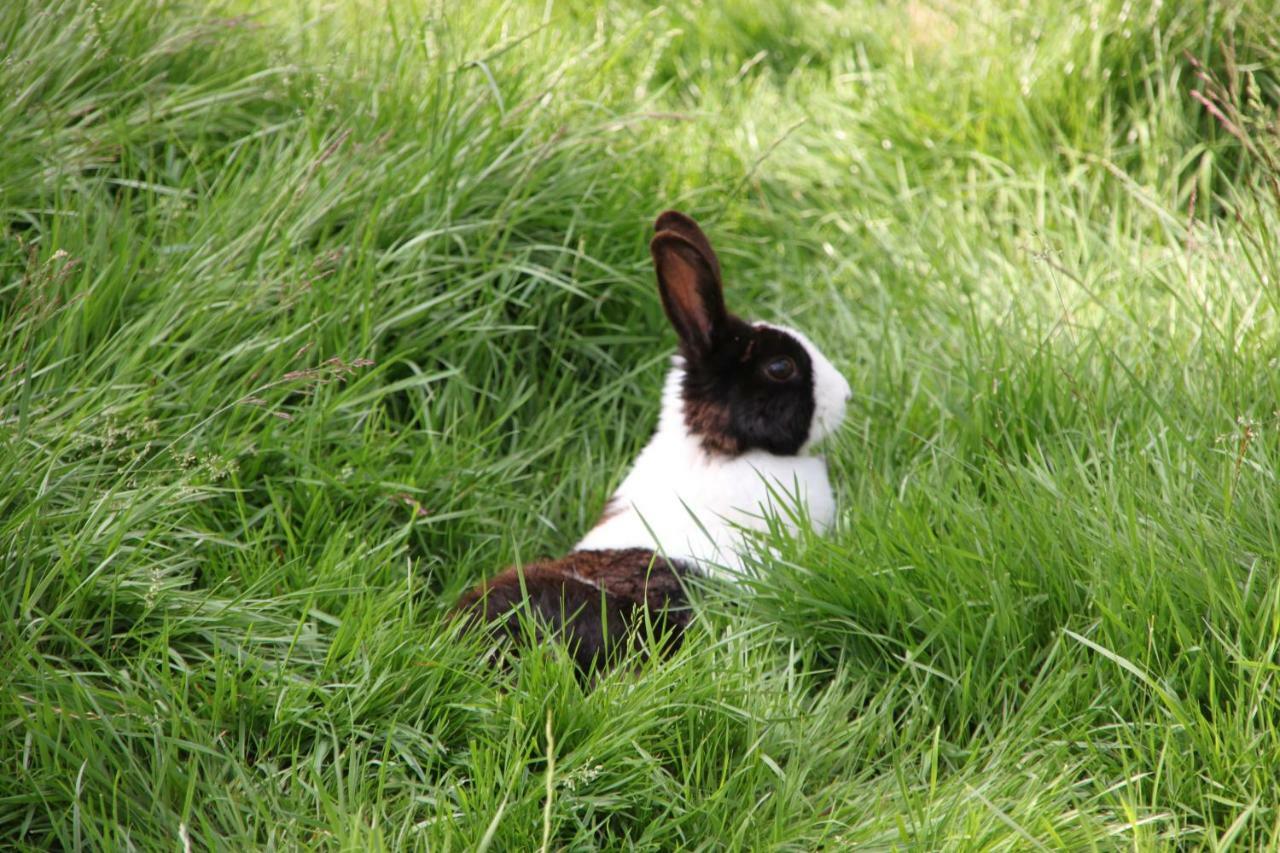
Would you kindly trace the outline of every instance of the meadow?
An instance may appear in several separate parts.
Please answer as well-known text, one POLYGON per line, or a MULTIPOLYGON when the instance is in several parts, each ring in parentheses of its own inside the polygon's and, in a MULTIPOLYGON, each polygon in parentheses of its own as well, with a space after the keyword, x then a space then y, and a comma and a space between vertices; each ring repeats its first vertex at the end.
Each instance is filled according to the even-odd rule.
POLYGON ((0 11, 0 847, 35 849, 1081 849, 1264 849, 1280 845, 1280 12, 1273 0, 1113 0, 586 2, 13 0, 0 11), (446 613, 463 589, 509 564, 564 552, 588 528, 654 425, 663 370, 676 341, 661 313, 646 246, 654 214, 673 206, 697 216, 719 248, 731 308, 807 330, 850 380, 854 393, 844 429, 825 446, 841 509, 831 537, 771 535, 740 590, 706 585, 686 646, 670 661, 639 663, 584 689, 563 652, 549 647, 506 674, 486 666, 484 642, 454 632, 446 613))

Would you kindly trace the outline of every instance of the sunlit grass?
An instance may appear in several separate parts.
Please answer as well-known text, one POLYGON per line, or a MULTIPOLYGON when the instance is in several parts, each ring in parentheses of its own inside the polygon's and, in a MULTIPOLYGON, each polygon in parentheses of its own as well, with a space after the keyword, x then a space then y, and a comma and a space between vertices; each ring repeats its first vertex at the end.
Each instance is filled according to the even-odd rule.
POLYGON ((565 848, 1262 848, 1279 844, 1280 654, 1280 326, 1277 272, 1276 16, 1268 4, 1005 3, 695 4, 605 3, 171 4, 61 0, 0 7, 0 213, 0 603, 0 840, 30 848, 565 848), (709 587, 685 650, 583 689, 558 650, 527 656, 513 674, 490 671, 479 641, 455 636, 443 614, 466 586, 512 562, 563 552, 586 530, 650 429, 670 348, 644 245, 653 215, 670 206, 698 215, 721 252, 732 307, 809 330, 849 378, 855 393, 846 427, 826 448, 842 511, 830 539, 773 537, 744 593, 709 587))

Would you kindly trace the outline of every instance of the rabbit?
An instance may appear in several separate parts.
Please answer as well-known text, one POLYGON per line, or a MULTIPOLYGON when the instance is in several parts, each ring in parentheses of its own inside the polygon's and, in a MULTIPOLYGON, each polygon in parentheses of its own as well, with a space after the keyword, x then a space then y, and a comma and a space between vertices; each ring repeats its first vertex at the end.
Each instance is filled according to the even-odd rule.
POLYGON ((566 557, 510 568, 464 594, 455 609, 469 627, 484 626, 506 639, 521 639, 525 625, 533 625, 537 640, 554 637, 566 643, 579 670, 589 674, 605 668, 629 651, 643 648, 647 630, 660 638, 664 655, 678 649, 691 616, 684 579, 696 575, 739 580, 750 533, 767 528, 767 511, 780 509, 779 498, 804 505, 804 513, 778 513, 784 519, 806 518, 818 533, 826 532, 835 517, 835 502, 824 459, 810 450, 840 426, 851 394, 849 383, 805 335, 788 327, 742 320, 725 310, 719 260, 701 228, 689 217, 671 209, 658 216, 650 245, 662 306, 680 341, 665 382, 657 428, 594 526, 566 557))

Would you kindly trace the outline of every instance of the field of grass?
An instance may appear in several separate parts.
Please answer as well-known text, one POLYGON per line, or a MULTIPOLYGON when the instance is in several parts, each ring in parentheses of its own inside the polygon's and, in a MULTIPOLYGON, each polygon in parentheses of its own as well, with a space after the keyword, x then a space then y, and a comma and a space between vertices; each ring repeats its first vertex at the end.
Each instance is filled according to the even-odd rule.
POLYGON ((1272 1, 1019 0, 875 2, 572 2, 15 0, 0 10, 0 846, 64 849, 1035 849, 1255 849, 1280 844, 1280 8, 1272 1), (652 216, 669 206, 697 215, 721 250, 731 308, 809 330, 855 389, 846 427, 826 448, 841 507, 831 538, 774 536, 742 593, 706 588, 695 629, 677 657, 582 688, 563 653, 531 654, 509 675, 487 669, 482 644, 451 631, 445 611, 466 586, 510 563, 564 552, 587 528, 651 429, 672 334, 662 318, 645 245, 652 216))

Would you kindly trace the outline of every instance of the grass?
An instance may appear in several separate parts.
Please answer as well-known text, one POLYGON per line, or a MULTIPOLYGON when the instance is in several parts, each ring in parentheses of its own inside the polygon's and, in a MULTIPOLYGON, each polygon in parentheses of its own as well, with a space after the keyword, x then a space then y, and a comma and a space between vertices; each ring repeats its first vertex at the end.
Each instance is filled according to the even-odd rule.
POLYGON ((1280 369, 1277 10, 1269 1, 1144 4, 1099 0, 805 4, 491 3, 239 3, 35 0, 0 7, 0 216, 0 605, 0 841, 21 848, 576 849, 580 848, 1255 849, 1280 845, 1280 369), (644 246, 651 217, 671 205, 697 214, 717 241, 736 308, 807 329, 848 376, 856 392, 845 430, 826 447, 842 510, 831 538, 773 536, 744 596, 710 588, 688 645, 676 658, 581 689, 565 656, 550 648, 503 677, 443 617, 462 589, 511 562, 564 552, 590 523, 651 428, 671 335, 662 319, 644 246))

